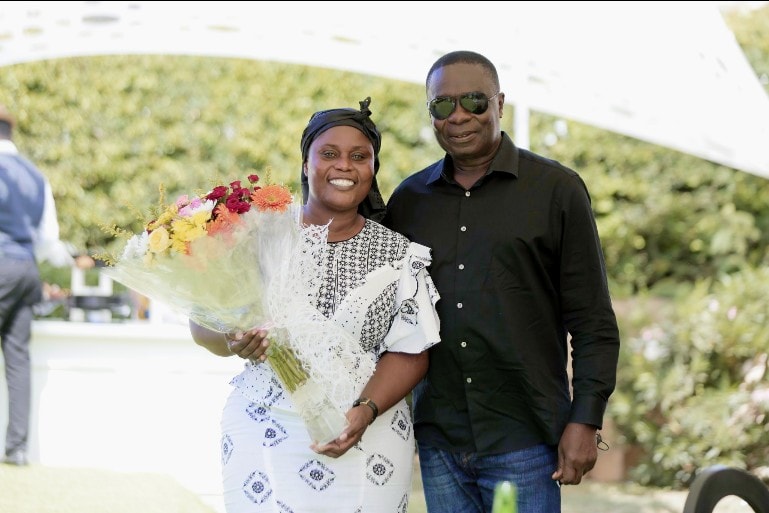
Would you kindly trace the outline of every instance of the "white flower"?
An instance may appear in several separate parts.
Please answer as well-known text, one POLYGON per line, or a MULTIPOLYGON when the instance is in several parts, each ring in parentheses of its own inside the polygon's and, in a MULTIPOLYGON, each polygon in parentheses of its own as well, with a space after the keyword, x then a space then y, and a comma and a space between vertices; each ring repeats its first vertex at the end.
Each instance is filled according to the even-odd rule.
POLYGON ((148 247, 148 233, 145 231, 142 232, 131 237, 128 241, 124 249, 121 259, 141 258, 147 251, 148 247))

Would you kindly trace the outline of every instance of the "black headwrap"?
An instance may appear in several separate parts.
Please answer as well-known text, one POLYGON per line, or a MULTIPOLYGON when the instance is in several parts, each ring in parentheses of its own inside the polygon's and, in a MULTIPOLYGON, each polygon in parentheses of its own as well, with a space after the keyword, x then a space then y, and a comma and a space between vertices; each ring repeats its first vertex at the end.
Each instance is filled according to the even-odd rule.
MULTIPOLYGON (((301 146, 302 164, 306 163, 311 143, 322 133, 330 128, 337 126, 350 126, 358 129, 371 141, 374 151, 374 175, 368 197, 358 206, 358 212, 365 217, 377 221, 381 221, 385 214, 386 207, 378 186, 376 177, 379 167, 379 153, 381 146, 381 135, 374 123, 370 118, 371 112, 368 108, 372 100, 368 97, 360 103, 360 111, 352 108, 341 108, 319 111, 312 115, 302 135, 301 146)), ((307 202, 309 191, 309 185, 307 177, 302 168, 301 175, 301 181, 303 204, 307 202)))

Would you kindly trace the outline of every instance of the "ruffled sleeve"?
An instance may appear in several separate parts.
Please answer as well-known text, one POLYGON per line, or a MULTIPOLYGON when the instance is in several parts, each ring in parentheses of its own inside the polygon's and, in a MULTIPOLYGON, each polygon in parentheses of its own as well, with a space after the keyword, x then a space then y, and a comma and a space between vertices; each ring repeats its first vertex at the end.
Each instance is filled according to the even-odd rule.
POLYGON ((404 259, 399 263, 400 269, 395 300, 396 312, 391 326, 380 348, 380 354, 385 351, 402 352, 415 354, 424 351, 440 341, 439 329, 440 325, 435 306, 440 297, 427 269, 431 261, 431 253, 429 248, 420 244, 411 242, 408 247, 404 259))

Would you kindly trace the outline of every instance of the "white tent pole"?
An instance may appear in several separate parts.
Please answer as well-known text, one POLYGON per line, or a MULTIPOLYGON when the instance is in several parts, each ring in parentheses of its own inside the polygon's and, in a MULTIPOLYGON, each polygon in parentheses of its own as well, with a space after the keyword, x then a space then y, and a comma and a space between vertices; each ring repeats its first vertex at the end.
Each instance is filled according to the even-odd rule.
MULTIPOLYGON (((506 98, 514 109, 513 118, 513 139, 516 146, 525 149, 530 149, 530 107, 528 81, 530 75, 528 58, 521 52, 517 52, 508 57, 514 62, 514 67, 519 72, 504 80, 510 85, 511 89, 505 92, 506 98)), ((514 35, 516 40, 514 48, 525 48, 524 35, 518 30, 514 35)))
POLYGON ((529 78, 529 62, 524 58, 518 58, 518 69, 522 71, 516 76, 512 93, 516 101, 512 102, 515 107, 515 112, 513 118, 513 133, 516 146, 527 150, 531 148, 531 112, 529 104, 529 90, 528 86, 529 78))
POLYGON ((528 106, 525 101, 515 103, 514 108, 515 106, 513 125, 514 142, 517 147, 525 149, 530 149, 530 111, 528 106))

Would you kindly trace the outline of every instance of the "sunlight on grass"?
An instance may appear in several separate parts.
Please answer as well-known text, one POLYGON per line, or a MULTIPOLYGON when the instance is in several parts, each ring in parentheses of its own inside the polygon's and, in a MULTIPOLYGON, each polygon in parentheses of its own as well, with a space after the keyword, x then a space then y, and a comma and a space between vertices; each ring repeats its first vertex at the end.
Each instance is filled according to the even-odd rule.
MULTIPOLYGON (((208 505, 169 476, 149 473, 123 473, 100 469, 58 468, 35 465, 21 468, 0 464, 0 513, 216 513, 208 505)), ((564 487, 562 493, 563 500, 562 513, 682 513, 688 492, 646 488, 628 483, 605 483, 586 481, 580 485, 564 487)), ((427 513, 418 467, 415 465, 413 492, 407 513, 427 513)), ((717 505, 713 513, 753 513, 749 505, 737 497, 732 496, 723 498, 717 505)))
POLYGON ((22 467, 0 465, 0 481, 2 488, 0 495, 0 512, 29 513, 215 513, 195 495, 168 476, 145 473, 121 473, 98 469, 78 469, 45 467, 37 465, 22 467))

